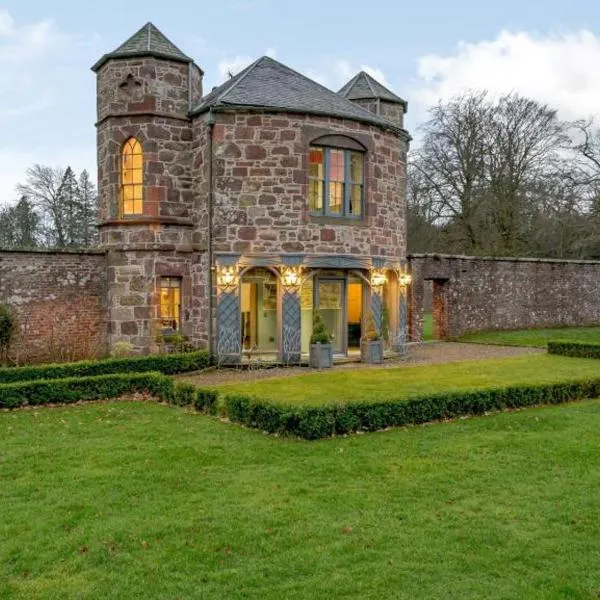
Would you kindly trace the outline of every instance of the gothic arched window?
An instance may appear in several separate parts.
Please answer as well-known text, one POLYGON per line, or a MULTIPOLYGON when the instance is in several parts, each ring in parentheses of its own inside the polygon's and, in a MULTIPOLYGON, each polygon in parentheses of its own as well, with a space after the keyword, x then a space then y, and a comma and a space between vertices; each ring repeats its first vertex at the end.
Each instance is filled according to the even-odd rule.
POLYGON ((129 138, 125 143, 122 150, 121 159, 121 210, 123 216, 132 215, 143 215, 143 156, 141 144, 134 138, 129 138))

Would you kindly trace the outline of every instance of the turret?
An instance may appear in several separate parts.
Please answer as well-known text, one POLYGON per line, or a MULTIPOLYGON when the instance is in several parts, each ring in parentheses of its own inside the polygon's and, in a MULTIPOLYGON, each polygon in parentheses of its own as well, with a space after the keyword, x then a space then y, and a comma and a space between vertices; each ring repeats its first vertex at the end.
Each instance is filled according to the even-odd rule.
POLYGON ((361 71, 339 90, 339 94, 365 109, 386 119, 395 125, 400 128, 404 128, 404 115, 407 111, 407 102, 392 92, 377 81, 365 71, 361 71))
POLYGON ((169 332, 193 336, 191 294, 193 241, 193 134, 190 111, 202 97, 202 70, 149 22, 114 51, 104 55, 91 69, 97 74, 97 142, 100 245, 108 251, 108 286, 107 301, 109 346, 119 342, 129 342, 134 351, 142 353, 156 351, 158 340, 169 332))

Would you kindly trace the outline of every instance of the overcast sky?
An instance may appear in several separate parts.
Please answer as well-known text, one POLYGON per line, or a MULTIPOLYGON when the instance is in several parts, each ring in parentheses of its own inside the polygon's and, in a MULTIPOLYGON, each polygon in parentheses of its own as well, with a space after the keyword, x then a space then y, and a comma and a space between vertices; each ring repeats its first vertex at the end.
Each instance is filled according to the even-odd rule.
POLYGON ((267 0, 165 1, 105 0, 98 2, 30 0, 3 0, 0 6, 0 203, 16 199, 14 188, 32 163, 71 166, 78 171, 86 167, 95 178, 95 76, 88 68, 104 53, 112 50, 149 20, 205 70, 205 91, 224 80, 228 71, 237 71, 256 58, 266 53, 336 90, 361 68, 366 70, 409 102, 408 128, 414 129, 432 103, 473 87, 498 92, 516 91, 555 106, 563 118, 577 118, 600 112, 600 2, 589 0, 505 0, 493 3, 482 0, 431 0, 427 2, 310 0, 299 2, 267 0))

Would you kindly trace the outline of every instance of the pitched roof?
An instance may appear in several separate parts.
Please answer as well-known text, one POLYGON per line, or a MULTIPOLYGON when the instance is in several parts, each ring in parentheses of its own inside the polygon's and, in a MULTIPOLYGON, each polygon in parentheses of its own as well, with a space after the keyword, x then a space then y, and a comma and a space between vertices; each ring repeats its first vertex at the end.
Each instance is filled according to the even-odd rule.
POLYGON ((365 71, 361 71, 339 90, 338 94, 350 100, 365 99, 379 99, 394 103, 401 104, 406 108, 407 102, 399 97, 377 81, 365 71))
POLYGON ((187 63, 194 62, 191 58, 187 56, 160 32, 150 21, 132 36, 117 48, 113 51, 104 55, 92 66, 92 70, 96 71, 106 62, 112 58, 122 58, 144 56, 154 56, 187 63))
POLYGON ((239 73, 206 95, 191 113, 196 115, 211 109, 215 110, 231 108, 250 108, 275 109, 280 111, 327 115, 375 124, 389 129, 398 130, 398 127, 389 121, 364 109, 347 99, 275 60, 267 56, 263 56, 239 73))

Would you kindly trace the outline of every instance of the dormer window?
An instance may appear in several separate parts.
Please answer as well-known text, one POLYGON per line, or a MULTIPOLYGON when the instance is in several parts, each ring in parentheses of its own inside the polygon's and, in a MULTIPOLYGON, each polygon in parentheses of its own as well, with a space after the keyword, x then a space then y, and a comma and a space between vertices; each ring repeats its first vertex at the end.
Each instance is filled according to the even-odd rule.
POLYGON ((309 206, 312 215, 321 216, 360 218, 363 214, 364 192, 364 152, 347 149, 324 146, 311 145, 309 149, 309 206))

